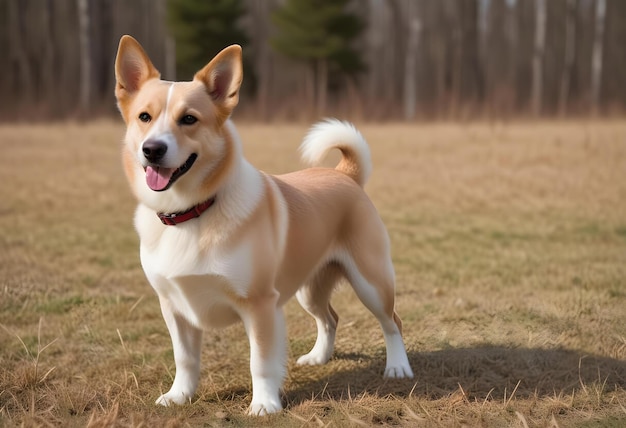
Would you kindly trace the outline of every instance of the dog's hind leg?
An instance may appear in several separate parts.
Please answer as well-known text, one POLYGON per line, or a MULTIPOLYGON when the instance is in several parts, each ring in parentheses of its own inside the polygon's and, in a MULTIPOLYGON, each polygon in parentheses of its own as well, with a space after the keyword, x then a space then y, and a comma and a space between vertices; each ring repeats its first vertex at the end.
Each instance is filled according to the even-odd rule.
POLYGON ((357 264, 353 258, 349 256, 343 262, 347 277, 359 299, 375 316, 382 327, 386 348, 387 359, 384 377, 389 378, 413 378, 413 373, 409 363, 402 337, 402 323, 394 308, 394 276, 392 264, 389 256, 378 254, 383 259, 377 258, 367 263, 357 264))
POLYGON ((324 364, 329 360, 333 353, 338 317, 336 313, 330 304, 330 298, 334 288, 341 274, 340 267, 332 263, 320 269, 309 282, 305 284, 297 291, 296 296, 299 303, 306 311, 314 317, 317 328, 317 337, 314 345, 310 352, 298 358, 297 364, 302 365, 311 365, 324 364))

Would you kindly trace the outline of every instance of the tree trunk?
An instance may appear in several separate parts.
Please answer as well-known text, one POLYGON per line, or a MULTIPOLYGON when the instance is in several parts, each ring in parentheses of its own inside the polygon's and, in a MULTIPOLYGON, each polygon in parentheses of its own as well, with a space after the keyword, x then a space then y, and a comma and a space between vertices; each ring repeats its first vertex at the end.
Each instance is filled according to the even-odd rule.
POLYGON ((153 0, 154 18, 150 26, 150 36, 162 47, 158 50, 162 53, 163 74, 162 75, 165 80, 176 81, 176 46, 175 39, 169 34, 166 23, 167 21, 167 4, 166 0, 153 0))
POLYGON ((492 0, 488 5, 488 10, 484 11, 485 39, 482 58, 483 62, 485 92, 483 98, 486 112, 493 118, 503 119, 510 116, 516 111, 516 102, 517 36, 517 4, 511 4, 506 0, 492 0))
POLYGON ((271 74, 272 68, 270 47, 268 42, 269 34, 269 24, 270 16, 269 12, 270 4, 264 0, 254 2, 249 6, 253 9, 256 32, 253 39, 256 43, 256 49, 255 62, 258 81, 256 98, 257 117, 263 121, 269 120, 269 104, 271 83, 271 74))
POLYGON ((577 0, 567 0, 566 6, 567 8, 566 14, 565 45, 565 53, 563 73, 562 75, 559 98, 559 111, 561 116, 566 116, 569 99, 571 77, 574 64, 576 48, 576 18, 577 0))
POLYGON ((545 48, 546 20, 546 0, 535 0, 535 33, 534 44, 533 67, 532 90, 532 114, 536 117, 540 116, 542 108, 543 86, 543 63, 545 48))
POLYGON ((326 110, 327 88, 328 84, 328 62, 326 58, 321 58, 317 60, 316 79, 316 88, 317 92, 316 99, 316 115, 319 116, 325 114, 326 110))
POLYGON ((602 81, 603 49, 604 30, 606 15, 606 0, 596 0, 595 17, 595 28, 592 55, 591 97, 591 111, 595 116, 599 110, 600 94, 602 81))
POLYGON ((416 73, 417 59, 420 31, 421 24, 417 17, 413 17, 410 24, 409 31, 409 35, 405 60, 404 91, 404 118, 408 121, 415 120, 417 99, 416 87, 417 79, 416 73))
POLYGON ((463 66, 463 53, 461 20, 459 17, 459 2, 447 0, 444 4, 447 20, 447 26, 452 29, 451 34, 450 46, 451 57, 448 66, 450 75, 449 92, 449 98, 448 113, 449 117, 456 117, 458 114, 461 95, 461 90, 462 76, 464 71, 463 66))
POLYGON ((518 77, 518 58, 521 44, 520 40, 523 36, 519 26, 518 15, 520 7, 517 3, 508 4, 507 21, 507 34, 509 54, 507 78, 507 89, 509 96, 506 112, 511 114, 517 111, 519 95, 516 89, 518 77))
POLYGON ((315 62, 310 62, 305 65, 304 97, 305 96, 307 111, 304 113, 308 116, 312 116, 314 114, 315 106, 315 88, 316 84, 315 77, 315 62))
POLYGON ((378 118, 379 113, 378 109, 381 104, 381 98, 383 98, 380 88, 384 86, 386 61, 381 60, 385 48, 384 35, 387 34, 384 14, 386 5, 376 0, 369 0, 368 30, 368 45, 367 47, 368 57, 367 61, 368 71, 365 77, 367 82, 366 95, 369 112, 370 117, 374 117, 378 118))
POLYGON ((37 4, 36 12, 39 16, 35 25, 38 29, 36 38, 37 40, 34 44, 37 48, 35 52, 39 57, 39 63, 36 68, 37 80, 39 83, 38 98, 42 108, 41 114, 46 114, 54 116, 60 113, 54 106, 53 97, 55 82, 53 70, 54 70, 54 55, 52 43, 52 36, 50 26, 51 21, 50 14, 50 3, 37 4))
MULTIPOLYGON (((427 26, 424 31, 427 36, 430 33, 433 40, 431 43, 433 75, 433 80, 432 84, 434 88, 433 97, 437 117, 443 117, 447 113, 449 101, 449 87, 448 83, 449 77, 450 62, 448 44, 448 36, 447 32, 435 31, 430 31, 427 26)), ((427 2, 426 5, 430 10, 435 22, 436 28, 448 28, 447 15, 445 9, 445 3, 439 2, 427 2)))
MULTIPOLYGON (((403 86, 403 79, 405 62, 406 46, 406 16, 403 12, 400 0, 390 0, 386 3, 389 5, 392 19, 392 28, 390 29, 393 35, 393 46, 386 47, 392 49, 394 55, 393 68, 388 72, 390 77, 386 79, 390 86, 389 90, 385 91, 387 95, 391 95, 391 99, 396 101, 402 99, 402 94, 405 89, 403 86)), ((398 106, 394 101, 392 108, 396 114, 398 106)))
POLYGON ((164 35, 164 49, 165 73, 165 78, 172 81, 176 81, 176 43, 174 38, 169 35, 164 35))
POLYGON ((79 24, 80 67, 79 103, 81 116, 87 116, 90 109, 91 95, 91 68, 90 45, 90 38, 89 33, 90 29, 88 0, 77 0, 79 24))
POLYGON ((476 111, 478 106, 483 100, 484 90, 484 86, 482 70, 482 65, 480 60, 479 49, 480 44, 478 27, 479 13, 479 2, 476 0, 464 0, 459 3, 459 18, 462 32, 460 40, 461 52, 460 51, 463 73, 461 74, 460 91, 460 99, 464 110, 463 115, 476 111))
POLYGON ((13 80, 16 93, 22 92, 17 98, 16 103, 18 107, 22 106, 31 107, 34 102, 34 97, 32 88, 33 74, 29 63, 21 27, 22 18, 19 10, 21 1, 16 0, 10 0, 8 3, 8 21, 10 25, 9 29, 10 53, 11 51, 10 59, 13 66, 13 80))

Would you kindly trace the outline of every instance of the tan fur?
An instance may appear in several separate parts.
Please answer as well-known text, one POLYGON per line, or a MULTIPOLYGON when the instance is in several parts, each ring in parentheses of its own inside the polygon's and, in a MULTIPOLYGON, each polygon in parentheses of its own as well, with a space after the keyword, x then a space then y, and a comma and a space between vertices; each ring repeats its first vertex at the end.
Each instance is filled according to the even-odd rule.
MULTIPOLYGON (((237 45, 227 48, 196 74, 192 82, 163 82, 139 43, 126 35, 121 40, 116 63, 116 94, 119 108, 127 125, 123 159, 124 170, 133 191, 139 202, 135 222, 141 241, 141 259, 146 275, 159 297, 163 314, 172 338, 177 369, 172 389, 157 400, 159 404, 182 403, 194 393, 199 373, 200 334, 202 329, 225 326, 242 319, 250 341, 253 396, 250 412, 254 414, 273 413, 281 408, 278 392, 285 371, 286 341, 281 306, 297 292, 299 302, 317 319, 318 340, 312 351, 298 360, 302 364, 318 364, 329 359, 338 318, 329 301, 335 283, 343 276, 351 282, 358 296, 380 321, 385 337, 388 356, 386 376, 403 377, 412 375, 400 336, 401 322, 394 310, 394 276, 386 231, 372 203, 362 189, 367 173, 363 168, 365 154, 344 141, 332 146, 341 150, 343 157, 336 169, 312 168, 278 176, 266 175, 256 170, 243 159, 238 138, 228 118, 236 105, 242 77, 241 50, 237 45), (214 204, 198 218, 176 226, 164 226, 156 216, 156 212, 175 212, 187 209, 212 197, 216 198, 214 204), (167 189, 154 191, 146 185, 147 170, 174 171, 195 155, 195 163, 167 189), (160 141, 167 149, 166 156, 156 164, 145 156, 146 141, 160 141), (190 124, 182 123, 187 114, 198 120, 190 124), (147 113, 151 120, 140 119, 147 113)), ((357 132, 347 125, 327 125, 351 139, 357 132)))
POLYGON ((361 186, 365 184, 361 178, 361 173, 360 169, 359 164, 354 153, 348 148, 338 147, 341 151, 342 157, 339 163, 335 169, 352 178, 355 182, 361 186))

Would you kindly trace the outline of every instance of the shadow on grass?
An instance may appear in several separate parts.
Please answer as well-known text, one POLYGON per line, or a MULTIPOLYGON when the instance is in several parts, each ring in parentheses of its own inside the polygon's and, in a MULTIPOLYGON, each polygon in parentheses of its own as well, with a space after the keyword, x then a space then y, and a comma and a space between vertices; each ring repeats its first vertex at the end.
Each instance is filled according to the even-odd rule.
POLYGON ((529 398, 535 396, 554 396, 559 393, 570 394, 574 391, 589 390, 595 392, 605 392, 617 389, 626 389, 626 361, 590 355, 570 350, 553 350, 518 348, 485 347, 469 349, 450 349, 426 353, 411 352, 409 358, 415 375, 415 379, 397 380, 382 379, 385 359, 384 355, 371 356, 358 354, 336 354, 335 358, 361 361, 359 368, 332 372, 324 371, 324 376, 314 379, 316 368, 295 368, 292 378, 291 387, 287 387, 286 398, 291 405, 297 405, 315 396, 340 400, 366 393, 383 397, 390 394, 403 399, 410 395, 430 399, 444 398, 462 389, 469 400, 501 399, 514 393, 516 398, 529 398), (303 382, 297 380, 300 370, 306 371, 308 379, 303 382))

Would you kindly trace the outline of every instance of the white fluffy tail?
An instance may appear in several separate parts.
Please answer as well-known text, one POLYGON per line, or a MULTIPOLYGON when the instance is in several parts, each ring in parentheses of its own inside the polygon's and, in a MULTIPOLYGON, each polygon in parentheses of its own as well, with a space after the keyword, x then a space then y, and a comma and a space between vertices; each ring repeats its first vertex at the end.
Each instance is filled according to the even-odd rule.
POLYGON ((352 124, 334 119, 328 119, 314 125, 304 139, 300 147, 300 151, 303 161, 312 166, 318 165, 331 149, 339 149, 342 153, 342 158, 335 169, 349 176, 361 186, 365 184, 372 170, 371 158, 369 148, 364 138, 352 124))

